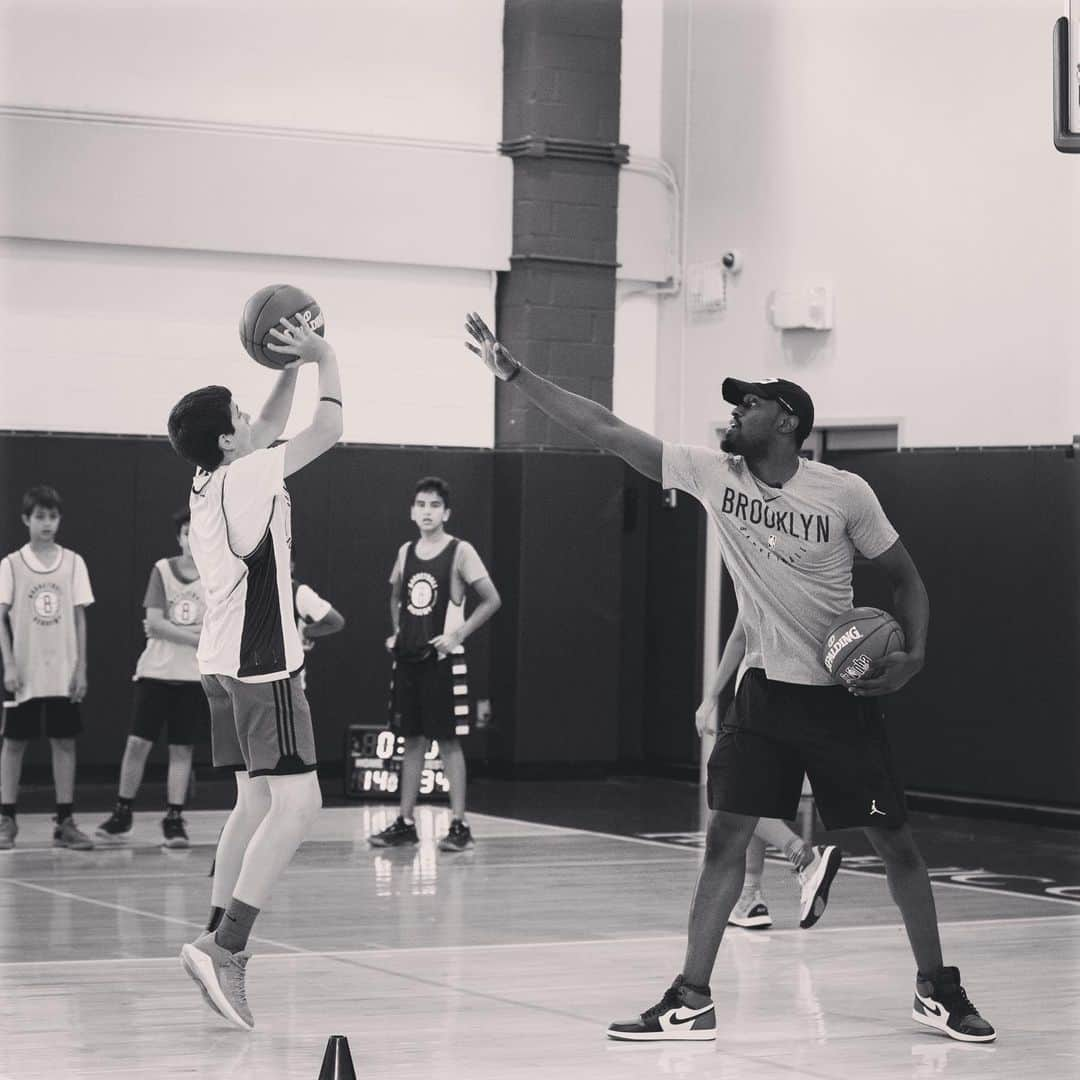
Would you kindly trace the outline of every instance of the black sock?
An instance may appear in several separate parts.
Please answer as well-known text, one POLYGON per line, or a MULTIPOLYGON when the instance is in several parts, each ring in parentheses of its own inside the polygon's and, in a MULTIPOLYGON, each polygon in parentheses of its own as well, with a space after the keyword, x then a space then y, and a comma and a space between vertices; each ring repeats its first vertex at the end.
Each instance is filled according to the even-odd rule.
POLYGON ((225 909, 217 906, 211 906, 210 914, 206 928, 207 933, 216 931, 224 915, 225 909))
POLYGON ((65 803, 67 804, 56 803, 56 823, 60 824, 73 815, 73 803, 65 803))
POLYGON ((12 803, 13 804, 0 804, 0 815, 11 818, 12 820, 16 820, 16 804, 12 803))
POLYGON ((246 946, 254 921, 261 910, 238 900, 234 897, 230 902, 220 923, 215 932, 215 942, 222 948, 234 953, 242 951, 246 946))
POLYGON ((116 809, 127 813, 131 813, 133 809, 133 799, 118 797, 116 801, 116 809))
POLYGON ((184 808, 183 804, 171 804, 167 804, 167 817, 181 817, 184 808))

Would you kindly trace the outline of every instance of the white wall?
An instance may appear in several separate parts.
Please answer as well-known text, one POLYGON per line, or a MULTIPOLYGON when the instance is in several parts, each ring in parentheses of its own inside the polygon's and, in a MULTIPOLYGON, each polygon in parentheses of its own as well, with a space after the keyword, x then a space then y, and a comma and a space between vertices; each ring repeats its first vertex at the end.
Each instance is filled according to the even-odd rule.
POLYGON ((6 40, 0 74, 0 102, 43 108, 68 108, 217 122, 494 144, 501 129, 502 0, 0 0, 0 31, 6 40))
POLYGON ((662 115, 664 0, 623 0, 620 105, 620 141, 630 146, 631 162, 620 171, 617 255, 619 263, 615 321, 613 411, 635 425, 651 430, 655 424, 659 299, 658 289, 678 276, 678 194, 661 153, 662 115))
POLYGON ((5 1, 0 6, 5 63, 0 68, 0 234, 0 316, 13 335, 0 356, 0 428, 161 433, 166 410, 180 392, 206 381, 226 382, 252 406, 268 376, 240 352, 235 325, 247 295, 271 281, 293 281, 317 295, 347 371, 346 440, 483 446, 493 442, 492 388, 461 347, 462 314, 471 309, 492 313, 491 272, 510 265, 512 167, 495 149, 501 132, 502 0, 387 0, 360 4, 279 0, 5 1))
MULTIPOLYGON (((342 368, 346 441, 453 445, 491 445, 494 387, 489 374, 461 347, 463 312, 476 308, 491 315, 493 300, 491 275, 481 272, 124 247, 0 240, 0 288, 5 299, 4 346, 0 353, 0 428, 58 431, 163 434, 168 410, 185 391, 210 383, 228 385, 245 409, 256 409, 268 391, 274 374, 250 360, 240 345, 237 323, 243 300, 263 284, 284 278, 315 294, 327 314, 327 337, 334 342, 342 368)), ((302 370, 290 433, 308 422, 315 393, 315 372, 302 370)))
POLYGON ((685 187, 687 263, 712 262, 729 246, 744 249, 747 268, 732 282, 726 313, 685 317, 682 301, 666 303, 662 316, 657 427, 664 436, 705 442, 711 423, 727 413, 719 388, 725 374, 786 376, 804 383, 814 396, 820 417, 835 422, 898 416, 905 446, 1066 443, 1080 426, 1080 339, 1075 312, 1080 288, 1080 159, 1055 153, 1050 139, 1050 31, 1062 8, 1058 0, 859 0, 669 0, 665 7, 664 148, 685 187), (816 274, 830 277, 836 289, 836 328, 827 335, 776 332, 764 320, 766 296, 785 282, 816 274), (680 48, 690 27, 689 121, 685 126, 686 66, 680 48), (685 133, 687 154, 681 162, 676 149, 685 133))

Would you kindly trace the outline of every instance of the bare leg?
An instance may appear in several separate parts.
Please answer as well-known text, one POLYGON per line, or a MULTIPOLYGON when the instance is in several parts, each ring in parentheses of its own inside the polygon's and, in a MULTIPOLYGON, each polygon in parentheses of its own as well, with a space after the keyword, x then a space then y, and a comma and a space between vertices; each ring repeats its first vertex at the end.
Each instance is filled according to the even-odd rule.
POLYGON ((51 738, 52 762, 53 778, 56 791, 56 803, 61 804, 73 804, 76 764, 76 740, 72 738, 51 738))
POLYGON ((400 815, 407 820, 413 819, 428 740, 424 735, 406 737, 400 776, 400 815))
POLYGON ((193 752, 193 745, 169 745, 169 761, 167 779, 167 804, 183 806, 187 796, 192 766, 193 752))
POLYGON ((134 800, 142 781, 147 759, 152 749, 153 743, 137 735, 129 735, 121 764, 118 796, 123 799, 134 800))
POLYGON ((0 750, 0 803, 12 805, 17 803, 23 760, 27 742, 19 739, 4 738, 0 750))
POLYGON ((757 822, 756 818, 714 810, 707 829, 705 854, 690 910, 687 949, 682 975, 688 983, 699 986, 708 985, 728 918, 738 898, 744 882, 746 849, 757 822))
POLYGON ((291 860, 296 850, 308 834, 323 803, 316 772, 293 775, 264 777, 270 796, 270 806, 247 846, 232 895, 234 899, 253 908, 263 907, 273 887, 291 860))
POLYGON ((797 870, 802 870, 813 861, 814 855, 813 848, 794 832, 782 820, 761 818, 753 834, 758 838, 779 849, 797 870))
POLYGON ((906 823, 899 829, 866 828, 864 832, 877 853, 885 863, 889 891, 901 913, 919 972, 929 976, 937 973, 942 966, 943 960, 934 899, 926 866, 909 827, 906 823))
POLYGON ((755 830, 747 846, 745 857, 745 873, 744 892, 748 891, 761 892, 765 858, 766 842, 760 838, 755 830))
POLYGON ((460 739, 453 737, 439 739, 440 750, 450 788, 450 801, 452 817, 461 820, 465 818, 466 802, 466 763, 460 739))
POLYGON ((235 772, 237 787, 237 801, 221 833, 216 850, 211 902, 213 907, 225 909, 232 896, 249 843, 270 808, 271 803, 270 790, 266 777, 251 778, 246 771, 235 772))

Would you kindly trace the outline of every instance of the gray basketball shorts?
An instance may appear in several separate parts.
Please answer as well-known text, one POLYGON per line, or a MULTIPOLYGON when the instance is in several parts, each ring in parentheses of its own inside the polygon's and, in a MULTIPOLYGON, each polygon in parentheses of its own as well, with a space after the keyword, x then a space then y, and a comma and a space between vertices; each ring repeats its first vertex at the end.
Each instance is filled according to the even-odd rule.
POLYGON ((315 745, 310 711, 299 673, 289 677, 262 683, 247 683, 225 675, 202 675, 201 682, 210 706, 213 765, 238 771, 246 770, 251 776, 288 775, 309 772, 316 769, 315 745))

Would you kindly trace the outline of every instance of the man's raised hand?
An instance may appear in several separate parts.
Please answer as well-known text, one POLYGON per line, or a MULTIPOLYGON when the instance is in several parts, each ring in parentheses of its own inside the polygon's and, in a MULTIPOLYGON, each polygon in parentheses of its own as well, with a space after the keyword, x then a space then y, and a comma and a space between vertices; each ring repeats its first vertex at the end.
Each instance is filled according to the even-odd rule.
POLYGON ((467 349, 483 359, 486 365, 493 374, 502 381, 509 381, 517 375, 522 366, 494 336, 480 315, 474 312, 467 315, 465 328, 474 341, 465 343, 467 349))

